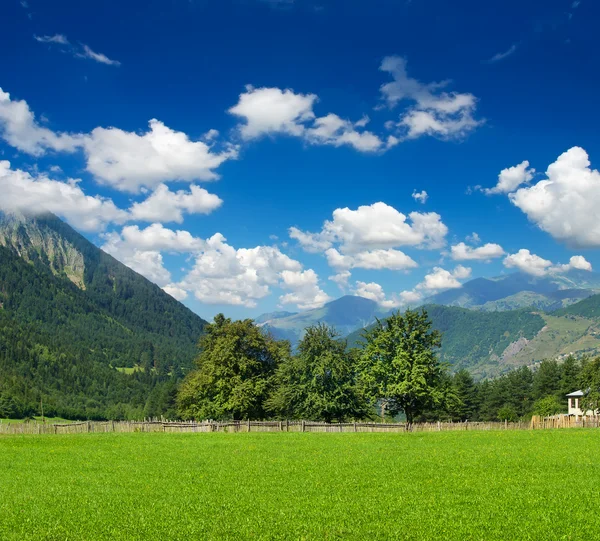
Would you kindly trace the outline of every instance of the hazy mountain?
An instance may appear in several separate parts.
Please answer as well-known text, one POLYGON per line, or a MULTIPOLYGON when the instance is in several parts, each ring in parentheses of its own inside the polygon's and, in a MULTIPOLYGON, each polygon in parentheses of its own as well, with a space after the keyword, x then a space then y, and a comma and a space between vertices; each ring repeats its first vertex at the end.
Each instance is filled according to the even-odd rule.
POLYGON ((486 310, 498 310, 515 309, 533 306, 537 308, 549 310, 558 309, 576 302, 600 290, 600 273, 577 270, 572 270, 566 273, 558 275, 548 275, 544 277, 536 277, 520 272, 489 279, 485 278, 477 278, 467 282, 460 288, 448 290, 426 298, 421 304, 437 304, 470 308, 480 308, 486 310))
POLYGON ((72 416, 106 416, 109 409, 117 416, 136 408, 140 417, 155 387, 191 366, 205 321, 153 284, 99 249, 55 216, 47 215, 32 218, 2 215, 0 219, 0 392, 26 405, 45 399, 47 412, 54 408, 56 413, 72 416), (130 377, 120 371, 137 365, 143 369, 130 377))
POLYGON ((272 320, 281 319, 293 316, 297 314, 297 312, 279 311, 274 312, 266 313, 254 319, 257 324, 265 323, 272 320))
POLYGON ((345 296, 334 301, 327 303, 323 307, 284 317, 268 318, 268 314, 259 317, 256 321, 260 321, 263 327, 271 332, 275 337, 290 340, 294 345, 300 340, 306 328, 311 325, 322 322, 335 327, 344 336, 357 329, 362 328, 375 321, 375 317, 384 315, 387 311, 379 307, 377 303, 369 299, 357 296, 345 296))

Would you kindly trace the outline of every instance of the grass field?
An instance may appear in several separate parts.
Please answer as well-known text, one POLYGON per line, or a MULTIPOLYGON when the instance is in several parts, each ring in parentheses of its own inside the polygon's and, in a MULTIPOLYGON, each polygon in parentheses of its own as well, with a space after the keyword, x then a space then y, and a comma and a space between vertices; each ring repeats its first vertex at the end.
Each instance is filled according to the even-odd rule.
POLYGON ((107 434, 0 437, 0 540, 95 540, 283 539, 532 540, 592 540, 600 537, 600 517, 596 508, 600 497, 600 430, 567 429, 554 431, 461 432, 390 434, 304 434, 300 433, 224 434, 107 434))

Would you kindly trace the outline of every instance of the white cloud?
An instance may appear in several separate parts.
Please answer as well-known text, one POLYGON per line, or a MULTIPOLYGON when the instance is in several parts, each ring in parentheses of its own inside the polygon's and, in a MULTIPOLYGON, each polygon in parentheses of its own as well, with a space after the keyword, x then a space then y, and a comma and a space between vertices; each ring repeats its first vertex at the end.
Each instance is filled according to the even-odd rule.
POLYGON ((185 133, 175 131, 154 118, 149 124, 151 129, 142 135, 132 132, 126 132, 117 128, 95 128, 84 140, 84 148, 87 158, 87 168, 98 180, 122 191, 137 192, 143 186, 153 188, 166 181, 189 181, 200 180, 209 181, 219 178, 214 170, 227 160, 237 158, 238 152, 237 147, 230 147, 219 153, 215 153, 209 145, 202 141, 191 141, 185 133))
POLYGON ((516 268, 521 271, 534 276, 541 277, 549 273, 554 274, 564 273, 574 269, 592 271, 592 265, 581 255, 572 256, 568 264, 559 264, 555 265, 550 261, 533 254, 528 249, 520 249, 517 253, 507 256, 504 260, 504 266, 508 268, 516 268))
POLYGON ((584 257, 580 255, 576 255, 571 257, 568 265, 570 269, 575 269, 588 271, 592 271, 592 265, 584 257))
POLYGON ((407 255, 399 250, 391 249, 379 249, 361 252, 350 255, 343 255, 334 248, 330 248, 325 253, 329 264, 332 268, 345 269, 358 268, 376 270, 382 269, 397 270, 405 270, 418 267, 417 263, 407 255))
POLYGON ((502 170, 498 177, 498 183, 494 188, 482 190, 488 195, 514 192, 517 188, 523 184, 529 183, 533 178, 535 171, 535 169, 529 167, 529 161, 526 160, 515 166, 502 170))
POLYGON ((404 138, 414 138, 424 135, 431 135, 446 139, 463 137, 483 122, 474 118, 477 100, 473 94, 441 91, 444 87, 448 86, 449 81, 425 84, 407 75, 406 60, 398 56, 388 56, 383 59, 379 70, 392 75, 393 81, 382 85, 380 89, 383 96, 389 107, 393 108, 403 101, 409 102, 410 106, 401 116, 399 121, 396 125, 404 138))
POLYGON ((65 45, 69 45, 69 42, 65 35, 59 34, 49 35, 40 36, 34 35, 34 39, 39 42, 44 43, 51 43, 65 45))
POLYGON ((83 44, 80 52, 75 53, 75 56, 82 58, 90 59, 99 63, 114 66, 119 66, 122 64, 118 61, 112 60, 105 55, 101 53, 94 52, 88 45, 83 44))
POLYGON ((205 244, 202 239, 192 236, 188 231, 182 230, 175 231, 165 227, 159 223, 154 223, 144 229, 140 229, 137 225, 123 227, 121 233, 111 233, 106 236, 107 241, 103 248, 113 255, 123 249, 129 250, 177 252, 182 253, 198 252, 204 248, 205 244))
POLYGON ((423 281, 415 287, 418 290, 436 291, 440 290, 460 288, 462 285, 459 280, 468 278, 471 274, 471 269, 459 265, 451 272, 439 267, 434 267, 433 271, 425 276, 423 281))
POLYGON ((166 292, 180 302, 186 299, 188 295, 186 291, 174 284, 169 284, 161 288, 166 292))
POLYGON ((324 237, 319 233, 308 233, 302 231, 296 227, 289 227, 289 237, 298 241, 298 242, 306 252, 315 253, 323 252, 332 246, 332 242, 324 237))
POLYGON ((193 292, 196 298, 202 302, 210 304, 226 304, 256 307, 256 301, 267 296, 270 292, 270 287, 282 284, 282 271, 300 271, 303 265, 290 258, 275 247, 259 246, 249 249, 236 249, 228 244, 223 236, 218 233, 205 241, 205 246, 197 256, 193 267, 177 286, 184 290, 193 292))
POLYGON ((347 288, 349 284, 349 280, 351 276, 351 271, 342 271, 338 273, 329 277, 329 281, 330 280, 337 284, 340 290, 344 292, 347 288))
POLYGON ((96 62, 117 67, 121 65, 120 61, 112 60, 104 54, 93 51, 88 45, 80 43, 76 45, 71 43, 64 34, 54 34, 56 35, 33 36, 35 40, 41 43, 55 45, 62 45, 61 52, 70 54, 74 57, 88 59, 92 60, 96 62))
POLYGON ((523 272, 536 276, 544 276, 552 265, 552 262, 544 259, 532 253, 526 249, 520 249, 517 253, 508 255, 504 260, 504 266, 508 268, 516 268, 523 272))
POLYGON ((487 60, 487 63, 495 63, 504 59, 510 56, 515 53, 518 47, 518 44, 512 44, 507 50, 496 54, 487 60))
POLYGON ((314 119, 313 106, 318 97, 313 94, 296 94, 291 89, 282 90, 278 88, 255 88, 248 84, 245 93, 240 94, 238 103, 233 107, 229 109, 230 113, 244 119, 245 123, 240 128, 240 132, 243 138, 249 140, 265 135, 278 133, 297 136, 302 135, 305 129, 303 122, 314 119))
POLYGON ((331 113, 324 117, 316 118, 312 127, 306 130, 305 135, 308 142, 315 144, 325 144, 337 147, 348 145, 361 152, 373 152, 384 148, 385 144, 380 137, 369 131, 358 132, 355 127, 362 127, 364 123, 364 118, 355 123, 342 119, 335 114, 331 113))
POLYGON ((386 143, 371 131, 358 131, 368 124, 368 117, 364 117, 353 123, 333 113, 317 118, 312 108, 318 100, 317 95, 296 93, 291 89, 269 88, 255 88, 247 85, 246 92, 241 94, 238 103, 228 111, 243 119, 244 123, 239 128, 242 138, 248 140, 267 135, 284 134, 303 138, 310 144, 330 145, 337 147, 348 145, 361 152, 373 152, 386 148, 386 143))
POLYGON ((374 301, 383 308, 390 309, 396 308, 402 304, 402 301, 394 297, 390 298, 386 298, 385 292, 380 284, 373 282, 367 283, 357 280, 354 294, 374 301))
POLYGON ((321 290, 318 284, 318 275, 311 269, 303 271, 284 270, 281 274, 282 280, 282 287, 291 291, 291 292, 281 296, 279 300, 282 305, 293 304, 302 309, 311 309, 320 307, 331 299, 325 292, 321 290))
POLYGON ((10 95, 0 88, 0 134, 8 144, 22 151, 35 156, 40 156, 49 150, 73 152, 79 143, 78 136, 62 133, 56 133, 38 123, 28 105, 24 100, 11 100, 10 95))
POLYGON ((509 195, 511 202, 526 214, 529 220, 558 240, 575 247, 600 247, 600 171, 590 168, 589 158, 585 150, 579 147, 573 147, 558 157, 556 161, 549 166, 546 172, 547 178, 529 187, 525 187, 509 195))
POLYGON ((428 194, 424 189, 420 192, 415 191, 417 190, 413 190, 412 196, 415 201, 417 201, 423 204, 425 204, 428 198, 428 194))
POLYGON ((499 244, 488 243, 482 246, 475 248, 467 245, 463 242, 461 242, 451 247, 451 256, 453 260, 460 261, 471 260, 488 261, 494 258, 498 258, 505 254, 503 249, 499 244))
POLYGON ((126 132, 117 128, 96 128, 89 134, 76 134, 56 133, 45 127, 41 126, 25 101, 11 100, 10 95, 0 90, 0 135, 12 146, 31 155, 40 156, 49 150, 69 152, 82 148, 87 158, 86 169, 99 181, 122 191, 137 192, 144 186, 152 189, 164 182, 173 181, 215 180, 219 178, 215 170, 225 161, 238 158, 238 147, 231 145, 219 152, 214 152, 212 146, 202 141, 192 141, 185 133, 172 130, 156 119, 149 121, 150 130, 145 133, 126 132))
POLYGON ((124 223, 128 218, 128 213, 116 207, 112 200, 98 196, 93 197, 85 194, 75 179, 69 179, 65 182, 53 180, 44 174, 31 174, 18 169, 11 169, 9 161, 0 161, 0 209, 6 211, 17 211, 29 214, 37 214, 48 211, 63 217, 75 227, 87 231, 100 231, 109 223, 124 223))
POLYGON ((171 283, 171 274, 164 266, 162 252, 173 252, 184 253, 197 252, 204 247, 204 240, 193 237, 188 231, 173 231, 157 223, 142 230, 137 226, 127 226, 122 229, 121 233, 113 232, 104 235, 105 242, 102 249, 126 265, 160 286, 169 287, 167 292, 178 299, 184 298, 181 291, 176 291, 177 285, 171 283))
POLYGON ((408 305, 417 303, 421 301, 422 297, 421 293, 414 291, 402 291, 399 296, 403 304, 408 305))
POLYGON ((448 230, 437 213, 425 213, 411 212, 408 217, 385 203, 380 202, 370 205, 361 206, 354 210, 347 208, 338 208, 333 213, 333 219, 324 223, 320 233, 304 233, 295 228, 289 232, 304 245, 315 251, 319 245, 323 247, 339 244, 340 251, 346 255, 375 250, 384 250, 404 245, 431 248, 438 248, 444 245, 448 230))
POLYGON ((481 240, 479 235, 475 232, 474 232, 464 238, 466 239, 465 240, 471 244, 476 244, 474 245, 480 244, 481 240))
POLYGON ((195 185, 190 185, 190 193, 183 190, 173 192, 164 184, 160 184, 154 192, 144 201, 134 203, 130 210, 132 219, 151 222, 172 222, 183 223, 183 213, 190 214, 208 214, 220 207, 223 202, 219 197, 195 185))

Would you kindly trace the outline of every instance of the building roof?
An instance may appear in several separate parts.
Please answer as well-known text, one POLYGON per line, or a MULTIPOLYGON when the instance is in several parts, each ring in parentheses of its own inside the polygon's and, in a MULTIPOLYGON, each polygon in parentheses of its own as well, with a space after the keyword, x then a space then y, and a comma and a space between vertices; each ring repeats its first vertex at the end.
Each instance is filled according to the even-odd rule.
POLYGON ((578 391, 575 391, 566 395, 566 397, 581 397, 585 394, 580 390, 576 390, 578 391))

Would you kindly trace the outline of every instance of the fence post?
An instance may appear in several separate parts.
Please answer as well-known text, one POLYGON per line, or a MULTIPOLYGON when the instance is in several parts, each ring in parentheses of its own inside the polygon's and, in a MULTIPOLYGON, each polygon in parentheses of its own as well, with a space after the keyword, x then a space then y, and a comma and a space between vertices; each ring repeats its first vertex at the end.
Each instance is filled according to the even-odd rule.
POLYGON ((250 420, 248 417, 247 424, 247 431, 250 432, 251 430, 250 420))
POLYGON ((505 430, 509 429, 508 428, 508 422, 506 418, 505 420, 505 430))
POLYGON ((354 432, 357 432, 357 424, 355 420, 354 425, 354 432))
POLYGON ((286 419, 286 431, 289 432, 289 419, 286 419))
POLYGON ((305 432, 305 422, 304 420, 302 421, 301 430, 303 432, 305 432))

